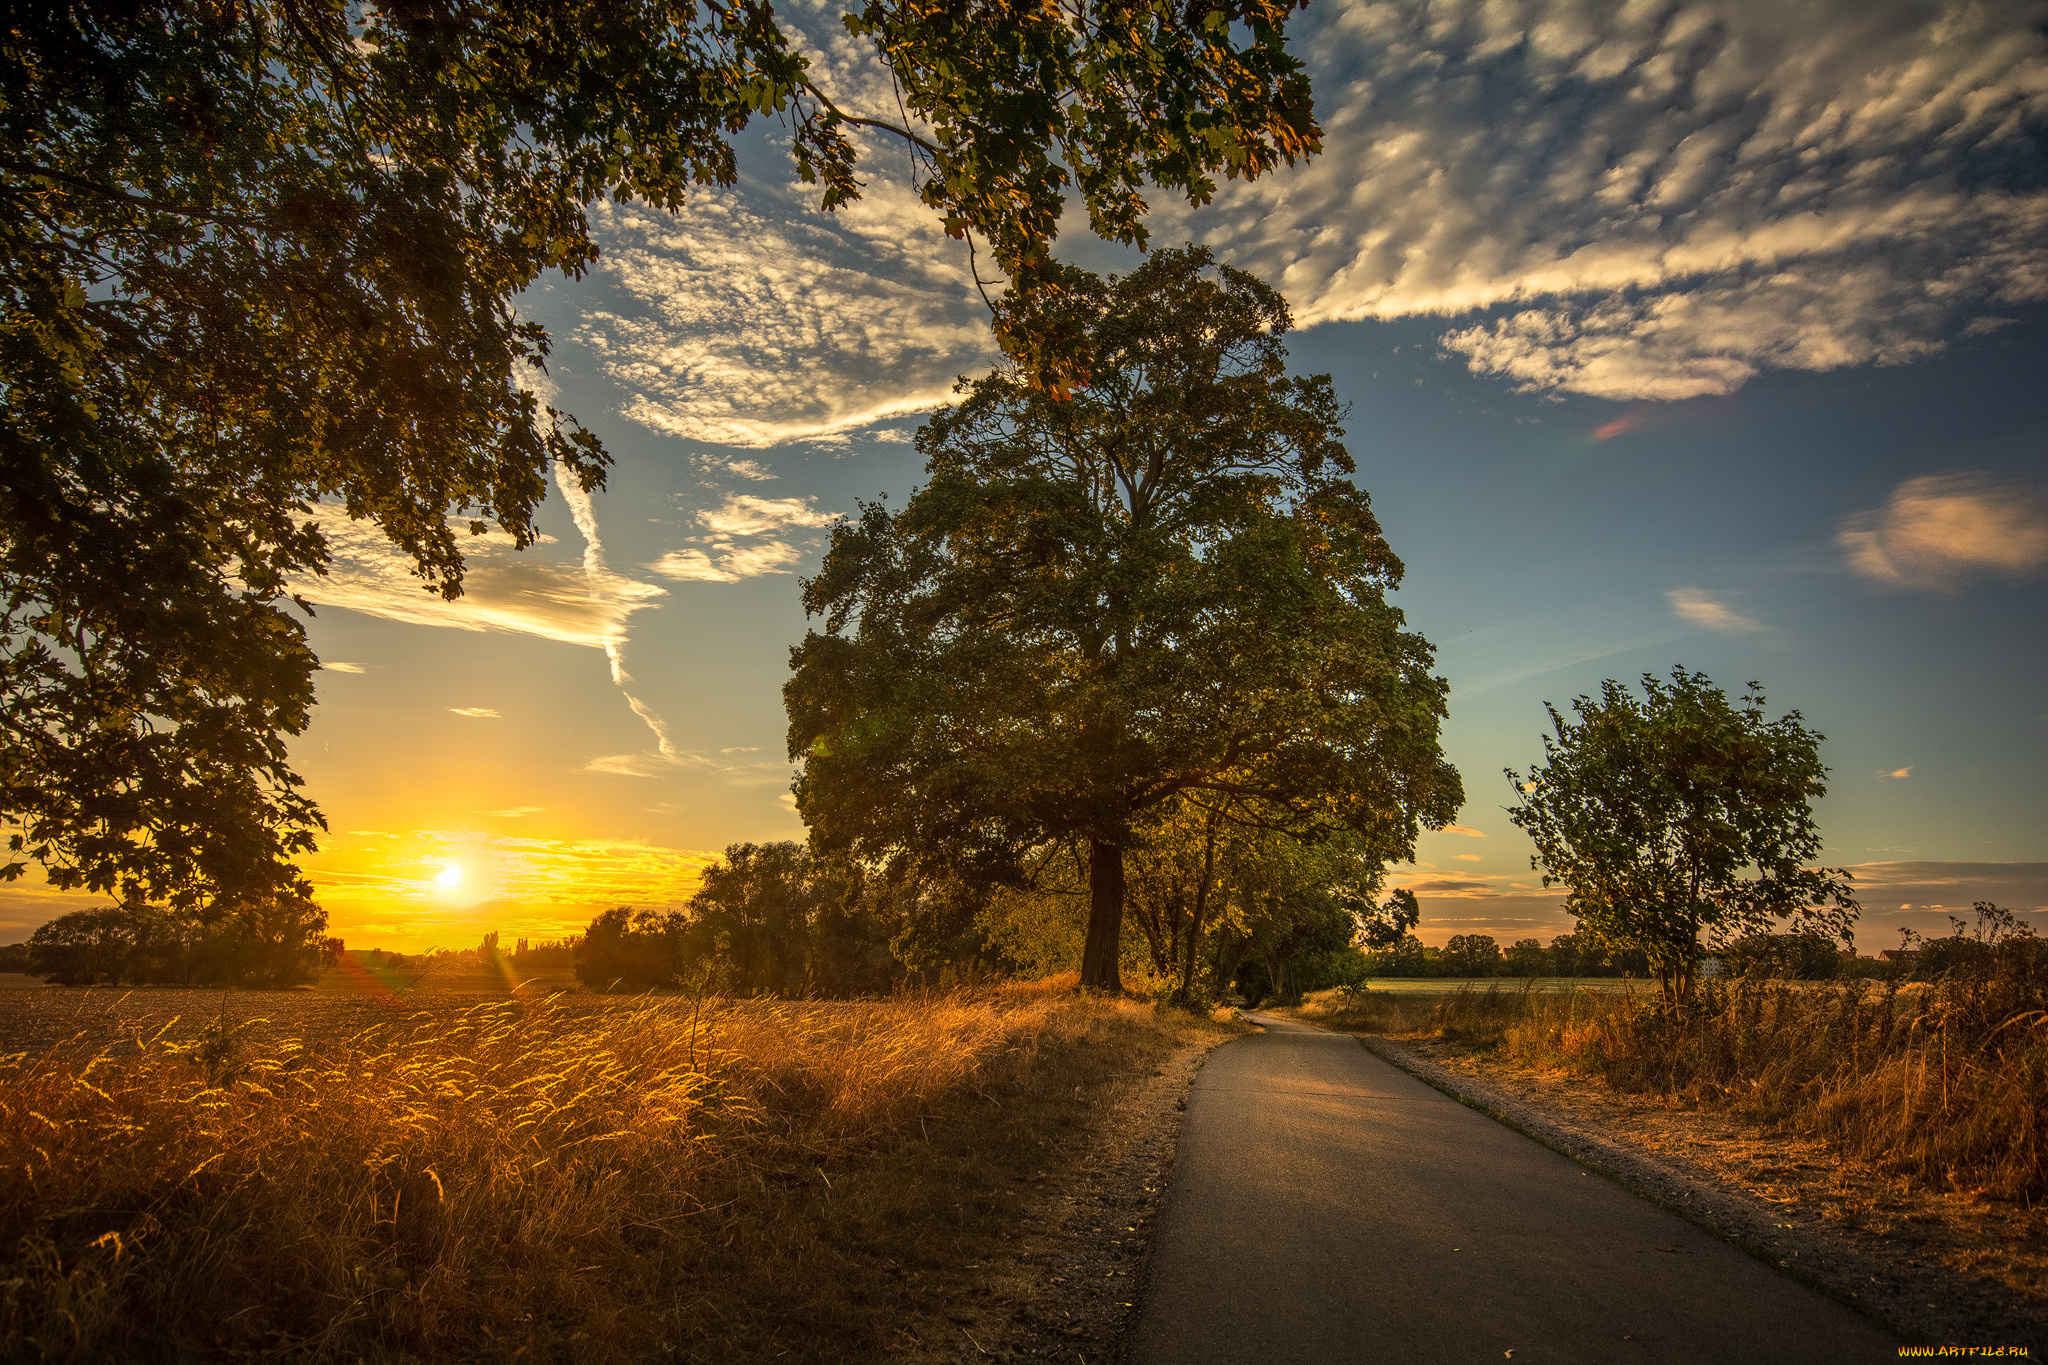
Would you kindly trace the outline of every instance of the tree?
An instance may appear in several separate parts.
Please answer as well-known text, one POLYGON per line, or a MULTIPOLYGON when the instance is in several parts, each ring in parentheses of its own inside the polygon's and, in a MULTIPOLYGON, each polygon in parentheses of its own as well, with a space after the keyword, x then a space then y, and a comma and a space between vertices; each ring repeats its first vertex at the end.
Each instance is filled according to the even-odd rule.
POLYGON ((1058 293, 1010 298, 998 309, 1012 327, 1087 336, 1089 383, 1062 400, 1010 364, 961 387, 962 400, 919 430, 929 480, 898 514, 872 503, 836 530, 820 574, 803 585, 806 612, 825 619, 794 651, 785 692, 798 807, 820 851, 875 863, 938 861, 976 878, 1011 879, 1027 851, 1071 840, 1087 851, 1091 906, 1081 974, 1086 985, 1116 989, 1127 853, 1145 814, 1184 794, 1257 806, 1273 827, 1305 836, 1343 827, 1376 865, 1409 857, 1419 828, 1449 822, 1463 799, 1458 777, 1437 747, 1448 685, 1430 674, 1434 651, 1384 598, 1403 573, 1352 474, 1328 377, 1294 378, 1285 371, 1286 304, 1275 292, 1194 248, 1158 253, 1123 279, 1061 268, 1058 293))
POLYGON ((28 943, 31 970, 68 986, 126 979, 135 984, 193 984, 285 987, 313 979, 331 956, 325 936, 326 916, 309 899, 287 894, 254 899, 222 900, 196 910, 178 910, 136 901, 66 913, 38 929, 28 943))
MULTIPOLYGON (((292 584, 328 562, 317 506, 372 520, 412 558, 425 590, 461 592, 463 536, 495 524, 525 547, 548 474, 591 490, 608 463, 596 438, 535 396, 549 338, 516 310, 519 293, 549 270, 579 276, 598 255, 585 210, 607 196, 677 209, 695 188, 734 182, 733 137, 759 116, 783 120, 798 170, 831 209, 858 198, 856 132, 907 142, 920 194, 956 236, 985 238, 1019 290, 1041 285, 1066 192, 1077 190, 1096 232, 1141 246, 1147 184, 1209 198, 1217 175, 1254 176, 1318 148, 1307 84, 1284 47, 1289 5, 1239 0, 1200 10, 1122 0, 1064 6, 978 0, 943 6, 869 0, 844 26, 891 74, 887 112, 845 105, 769 5, 728 0, 236 0, 84 1, 13 6, 0 43, 0 822, 14 829, 0 879, 40 862, 54 883, 195 906, 218 896, 293 894, 303 888, 290 859, 312 848, 320 816, 288 763, 287 740, 308 724, 316 662, 287 604, 292 584)), ((1056 383, 1086 358, 1018 332, 1007 338, 1033 371, 1056 383)))
POLYGON ((1550 974, 1556 974, 1553 960, 1545 952, 1539 940, 1532 938, 1525 938, 1514 942, 1506 953, 1506 966, 1510 974, 1523 977, 1534 977, 1550 974))
POLYGON ((1419 977, 1431 974, 1429 952, 1414 933, 1408 931, 1392 942, 1374 949, 1371 959, 1376 975, 1392 977, 1419 977))
POLYGON ((574 946, 574 975, 588 988, 602 993, 618 987, 641 990, 674 982, 681 962, 682 917, 677 913, 620 906, 598 914, 574 946))
POLYGON ((728 846, 722 860, 708 867, 688 907, 688 926, 683 932, 684 954, 691 962, 714 965, 733 993, 848 995, 889 989, 897 967, 889 952, 891 926, 874 913, 876 897, 867 897, 842 868, 814 859, 801 844, 785 841, 768 844, 741 843, 728 846))
POLYGON ((1420 916, 1419 902, 1413 892, 1406 888, 1396 888, 1389 896, 1385 904, 1362 917, 1361 934, 1364 945, 1374 950, 1388 948, 1402 941, 1419 922, 1420 916))
POLYGON ((1668 684, 1646 673, 1640 702, 1622 683, 1607 680, 1598 701, 1582 696, 1574 700, 1575 723, 1547 705, 1555 733, 1544 737, 1546 762, 1523 775, 1507 772, 1521 799, 1509 817, 1536 842, 1532 863, 1547 886, 1562 883, 1570 892, 1565 907, 1605 946, 1640 949, 1668 1001, 1689 1005, 1704 932, 1718 944, 1762 932, 1789 918, 1792 929, 1848 938, 1858 909, 1846 870, 1805 866, 1822 848, 1810 803, 1826 793, 1819 735, 1805 728, 1798 711, 1768 721, 1761 686, 1753 681, 1738 708, 1703 674, 1676 667, 1668 684))
POLYGON ((1491 935, 1454 935, 1448 940, 1442 954, 1454 976, 1483 977, 1497 974, 1503 962, 1503 955, 1496 940, 1491 935))

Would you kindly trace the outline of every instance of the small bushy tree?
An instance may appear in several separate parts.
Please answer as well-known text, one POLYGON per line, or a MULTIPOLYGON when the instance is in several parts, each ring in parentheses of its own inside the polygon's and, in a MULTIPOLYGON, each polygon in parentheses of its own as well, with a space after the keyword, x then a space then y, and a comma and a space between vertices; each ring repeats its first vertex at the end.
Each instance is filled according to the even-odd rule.
POLYGON ((1571 722, 1547 705, 1555 734, 1544 738, 1546 762, 1525 774, 1507 773, 1521 800, 1509 817, 1533 838, 1544 885, 1568 887, 1567 909, 1608 948, 1639 948, 1669 1001, 1689 1005, 1705 936, 1718 943, 1763 933, 1788 920, 1791 930, 1848 938, 1858 910, 1846 870, 1808 867, 1822 847, 1811 804, 1826 792, 1819 748, 1823 736, 1807 729, 1796 710, 1774 721, 1766 717, 1761 686, 1753 682, 1737 707, 1705 675, 1677 666, 1666 683, 1646 673, 1640 700, 1618 681, 1604 681, 1600 699, 1575 698, 1571 722))

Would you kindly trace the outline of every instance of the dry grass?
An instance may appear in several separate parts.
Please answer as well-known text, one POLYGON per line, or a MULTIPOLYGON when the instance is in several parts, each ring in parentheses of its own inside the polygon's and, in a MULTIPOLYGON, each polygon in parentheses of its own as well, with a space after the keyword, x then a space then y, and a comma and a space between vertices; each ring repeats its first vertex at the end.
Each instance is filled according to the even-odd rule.
POLYGON ((1133 1004, 1080 999, 1058 983, 855 1004, 636 1001, 597 1008, 508 1000, 372 1028, 342 1041, 275 1039, 243 1049, 146 1037, 91 1055, 67 1048, 0 1058, 0 1359, 34 1360, 273 1355, 322 1358, 604 1358, 876 1355, 895 1329, 935 1310, 1016 1212, 1018 1172, 1060 1169, 1060 1136, 1085 1129, 1090 1095, 1208 1027, 1133 1004))
POLYGON ((2048 1196, 2048 986, 2039 969, 2024 962, 1905 988, 1862 981, 1817 985, 1749 980, 1706 984, 1694 1011, 1669 1010, 1655 997, 1549 993, 1496 988, 1441 996, 1338 998, 1313 1003, 1303 1014, 1343 1029, 1436 1037, 1517 1065, 1597 1076, 1622 1092, 1658 1094, 1680 1103, 1723 1110, 1776 1129, 1813 1136, 1916 1187, 2033 1202, 2048 1196))

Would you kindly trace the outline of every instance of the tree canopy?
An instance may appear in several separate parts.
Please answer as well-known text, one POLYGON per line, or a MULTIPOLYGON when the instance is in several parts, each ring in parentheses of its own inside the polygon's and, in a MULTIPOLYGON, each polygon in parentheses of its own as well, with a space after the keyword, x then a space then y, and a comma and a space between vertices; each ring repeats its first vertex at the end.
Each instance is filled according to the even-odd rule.
POLYGON ((1000 880, 1035 846, 1070 840, 1087 848, 1091 901, 1083 980, 1115 988, 1126 857, 1144 813, 1182 794, 1209 793, 1297 835, 1343 827, 1376 863, 1409 857, 1419 828, 1449 822, 1462 802, 1461 783, 1437 746, 1448 686, 1432 675, 1433 649, 1384 598, 1403 573, 1352 473, 1328 376, 1290 376, 1282 340, 1290 315, 1275 291, 1191 248, 1161 252, 1121 279, 1056 268, 1058 291, 1012 297, 1000 307, 1010 327, 1086 338, 1088 382, 1061 399, 1012 363, 961 387, 961 399, 918 432, 929 479, 898 513, 873 503, 836 529, 820 574, 804 583, 805 610, 825 624, 794 649, 786 697, 798 808, 820 850, 872 863, 945 865, 1000 880))
POLYGON ((1566 909, 1602 944, 1642 950, 1669 998, 1689 1003, 1704 933, 1716 944, 1731 942, 1790 919, 1793 929, 1848 938, 1858 910, 1847 871, 1809 865, 1823 847, 1811 804, 1826 792, 1818 747, 1825 737, 1806 728, 1797 710, 1769 721, 1761 685, 1752 681, 1737 707, 1703 674, 1675 667, 1668 683, 1645 673, 1640 701, 1624 684, 1607 679, 1598 700, 1582 696, 1573 701, 1574 722, 1547 706, 1555 734, 1544 737, 1546 762, 1524 774, 1507 771, 1521 799, 1509 816, 1537 845, 1532 863, 1545 882, 1569 888, 1566 909))
MULTIPOLYGON (((949 7, 871 0, 842 22, 894 82, 885 109, 853 107, 768 3, 560 0, 82 0, 11 6, 0 45, 0 821, 15 831, 0 879, 41 862, 55 883, 187 903, 302 891, 289 859, 311 847, 320 818, 288 762, 287 741, 307 724, 316 662, 285 602, 293 579, 322 570, 329 550, 311 514, 323 500, 376 523, 412 558, 426 590, 460 593, 463 537, 494 523, 526 546, 548 476, 596 487, 608 458, 591 434, 535 397, 549 338, 516 310, 519 293, 548 270, 579 276, 598 255, 585 208, 607 196, 679 209, 692 192, 734 181, 733 136, 759 116, 783 120, 797 168, 830 209, 859 197, 857 129, 908 141, 921 195, 955 235, 983 237, 1020 290, 1042 286, 1064 196, 1077 191, 1096 232, 1142 245, 1143 188, 1157 184, 1206 200, 1219 176, 1252 176, 1318 148, 1307 84, 1284 46, 1290 4, 1237 0, 1189 9, 1148 0, 967 0, 949 7)), ((1014 330, 1008 338, 1036 374, 1078 363, 1014 330)))

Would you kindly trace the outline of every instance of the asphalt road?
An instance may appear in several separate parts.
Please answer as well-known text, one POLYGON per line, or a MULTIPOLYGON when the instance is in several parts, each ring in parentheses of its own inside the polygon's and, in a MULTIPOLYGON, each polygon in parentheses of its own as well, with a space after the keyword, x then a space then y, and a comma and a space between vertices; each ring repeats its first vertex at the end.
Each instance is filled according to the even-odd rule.
POLYGON ((1860 1316, 1383 1062, 1351 1038, 1263 1018, 1267 1032, 1233 1041, 1213 1053, 1191 1089, 1172 1179, 1126 1358, 1141 1365, 1250 1365, 1377 1361, 1652 1362, 1866 1362, 1897 1358, 1897 1342, 1860 1316))

